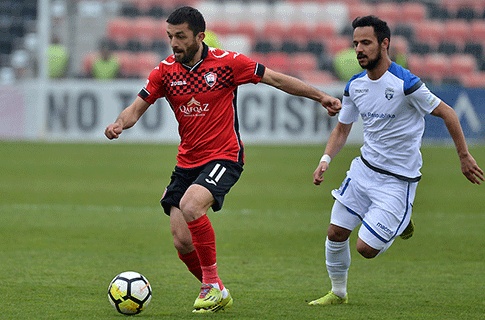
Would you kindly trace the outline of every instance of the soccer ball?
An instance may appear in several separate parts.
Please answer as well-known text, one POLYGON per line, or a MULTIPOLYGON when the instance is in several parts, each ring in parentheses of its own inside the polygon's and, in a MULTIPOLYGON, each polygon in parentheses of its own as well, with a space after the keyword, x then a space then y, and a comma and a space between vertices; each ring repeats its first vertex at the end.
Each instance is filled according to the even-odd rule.
POLYGON ((129 315, 137 314, 144 310, 150 302, 152 294, 152 289, 147 279, 141 273, 130 271, 129 271, 118 274, 110 283, 108 290, 108 297, 111 304, 116 310, 122 314, 129 315))

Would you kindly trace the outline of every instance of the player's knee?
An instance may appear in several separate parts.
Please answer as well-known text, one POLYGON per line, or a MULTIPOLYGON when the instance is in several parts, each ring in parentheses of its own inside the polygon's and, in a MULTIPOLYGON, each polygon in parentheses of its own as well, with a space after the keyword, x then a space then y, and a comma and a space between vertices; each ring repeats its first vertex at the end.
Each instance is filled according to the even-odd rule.
POLYGON ((186 221, 192 221, 197 219, 200 217, 204 214, 203 209, 197 202, 191 199, 185 199, 183 198, 180 203, 180 209, 186 221))
POLYGON ((358 241, 356 247, 357 250, 364 258, 371 259, 377 256, 378 255, 380 250, 375 249, 373 248, 361 241, 358 241))
POLYGON ((351 231, 331 224, 330 225, 327 230, 327 236, 330 241, 341 242, 345 241, 349 238, 351 231))

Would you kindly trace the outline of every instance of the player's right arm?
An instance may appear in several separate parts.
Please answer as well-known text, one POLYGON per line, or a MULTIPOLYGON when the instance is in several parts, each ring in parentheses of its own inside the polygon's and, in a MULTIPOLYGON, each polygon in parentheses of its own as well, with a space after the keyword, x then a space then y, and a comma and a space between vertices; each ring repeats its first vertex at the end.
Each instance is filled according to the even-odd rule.
POLYGON ((128 107, 122 111, 118 117, 115 122, 107 126, 105 130, 105 134, 108 139, 117 139, 124 129, 132 127, 144 113, 148 108, 150 104, 138 96, 133 103, 128 107))
MULTIPOLYGON (((346 124, 338 122, 336 126, 332 131, 326 146, 324 154, 330 156, 331 160, 338 154, 345 144, 352 127, 352 123, 346 124)), ((324 180, 323 176, 324 172, 328 169, 329 165, 328 161, 321 161, 316 169, 313 174, 313 183, 316 185, 320 185, 324 180)))

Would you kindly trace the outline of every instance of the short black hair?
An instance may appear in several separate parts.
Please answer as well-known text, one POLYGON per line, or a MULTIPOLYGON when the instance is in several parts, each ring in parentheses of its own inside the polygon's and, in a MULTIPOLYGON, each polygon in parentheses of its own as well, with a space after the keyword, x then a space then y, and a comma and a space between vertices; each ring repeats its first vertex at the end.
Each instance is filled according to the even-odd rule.
POLYGON ((174 25, 179 25, 187 22, 189 29, 193 31, 194 36, 201 32, 205 32, 206 26, 205 20, 200 12, 196 9, 188 6, 183 7, 179 8, 172 12, 166 21, 168 23, 174 25))
POLYGON ((355 18, 352 23, 352 26, 354 30, 358 27, 363 27, 370 26, 374 28, 374 32, 377 38, 379 45, 387 37, 390 43, 391 37, 391 32, 389 27, 386 22, 373 15, 367 15, 369 16, 359 17, 355 18))

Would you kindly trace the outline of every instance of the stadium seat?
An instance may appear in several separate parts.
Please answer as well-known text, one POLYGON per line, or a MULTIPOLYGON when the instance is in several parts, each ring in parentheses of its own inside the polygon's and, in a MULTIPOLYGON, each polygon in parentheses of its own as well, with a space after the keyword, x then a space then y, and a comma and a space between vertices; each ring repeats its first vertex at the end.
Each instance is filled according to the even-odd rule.
POLYGON ((251 39, 247 36, 243 34, 231 34, 221 38, 222 45, 223 43, 223 48, 226 50, 237 52, 246 55, 248 55, 253 47, 253 43, 251 39))
POLYGON ((270 11, 272 8, 268 2, 264 1, 258 1, 256 2, 251 2, 247 4, 247 12, 248 10, 247 16, 249 16, 249 22, 251 22, 257 26, 261 26, 269 17, 271 13, 270 11))
POLYGON ((426 21, 414 23, 414 28, 417 41, 428 44, 432 47, 437 48, 438 44, 443 40, 444 32, 444 24, 439 21, 433 21, 429 20, 426 21))
POLYGON ((276 46, 274 43, 267 39, 260 39, 256 41, 254 45, 254 52, 259 53, 265 54, 276 51, 276 46))
POLYGON ((132 31, 134 30, 133 26, 134 22, 130 19, 119 17, 118 18, 114 18, 109 21, 107 25, 107 34, 109 38, 114 40, 118 42, 125 42, 132 37, 132 31))
POLYGON ((313 71, 318 70, 318 59, 313 54, 307 53, 296 53, 298 54, 294 54, 291 58, 291 62, 289 66, 289 70, 293 72, 291 73, 297 74, 300 72, 309 71, 313 71))
POLYGON ((203 1, 198 4, 197 8, 201 13, 204 17, 207 22, 211 22, 215 20, 220 20, 224 15, 223 10, 223 6, 221 6, 220 2, 214 0, 212 1, 203 1))
POLYGON ((256 25, 250 21, 239 21, 235 27, 232 31, 232 33, 235 33, 244 35, 248 37, 251 41, 255 40, 258 33, 258 29, 256 25))
POLYGON ((305 22, 309 24, 315 24, 321 22, 325 20, 324 12, 321 3, 304 1, 297 5, 297 9, 299 10, 297 15, 299 20, 305 22))
POLYGON ((122 77, 127 78, 132 78, 136 77, 137 69, 135 54, 127 51, 117 51, 112 53, 118 58, 118 59, 120 63, 120 73, 122 77))
POLYGON ((214 20, 209 22, 207 28, 207 29, 212 31, 218 35, 223 36, 234 33, 236 28, 236 24, 234 23, 228 23, 226 20, 219 18, 219 20, 214 20))
POLYGON ((137 54, 134 58, 137 62, 136 63, 137 65, 135 75, 136 75, 140 78, 148 78, 148 76, 153 69, 158 66, 161 60, 159 55, 153 52, 152 52, 146 51, 148 52, 141 52, 137 54))
POLYGON ((244 18, 246 17, 246 11, 247 9, 243 3, 239 1, 226 1, 222 3, 223 10, 222 11, 223 16, 226 21, 235 22, 239 21, 244 18))
POLYGON ((475 57, 471 55, 463 54, 456 54, 450 57, 450 68, 453 72, 454 73, 458 75, 468 75, 477 71, 477 63, 475 57))
POLYGON ((120 13, 122 17, 131 18, 135 18, 141 16, 141 14, 142 14, 138 8, 135 3, 127 2, 126 2, 122 4, 122 5, 120 13))
POLYGON ((367 16, 368 15, 375 14, 374 5, 363 2, 362 2, 351 6, 349 6, 349 20, 352 21, 356 18, 359 17, 367 16))
POLYGON ((471 40, 474 41, 481 43, 485 43, 485 20, 474 20, 471 24, 471 28, 470 32, 471 36, 471 40))
POLYGON ((294 40, 297 40, 301 42, 305 42, 313 38, 313 36, 315 28, 307 23, 303 21, 299 22, 294 22, 289 25, 286 34, 287 38, 294 40))
POLYGON ((405 37, 408 41, 412 41, 410 40, 414 39, 414 30, 411 24, 403 23, 398 23, 394 28, 394 29, 391 35, 394 36, 401 36, 405 37))
POLYGON ((427 17, 427 8, 425 4, 421 2, 405 2, 401 4, 400 20, 407 22, 407 23, 412 22, 419 22, 424 21, 427 17))
POLYGON ((279 52, 272 52, 267 55, 266 66, 273 70, 285 73, 287 73, 288 69, 289 69, 290 60, 289 56, 285 53, 279 52))
POLYGON ((157 30, 154 30, 155 23, 155 19, 150 17, 142 17, 135 20, 133 26, 132 37, 135 37, 144 43, 150 43, 154 41, 157 37, 157 30))
POLYGON ((270 38, 275 41, 280 41, 284 38, 286 38, 287 29, 285 25, 284 25, 278 21, 271 20, 267 20, 262 28, 260 36, 267 38, 270 38))
POLYGON ((332 23, 338 31, 342 29, 349 24, 349 9, 347 5, 343 3, 335 1, 331 1, 322 5, 322 17, 323 21, 327 21, 332 23))
POLYGON ((450 59, 446 55, 440 54, 430 54, 425 57, 424 63, 425 67, 424 73, 430 76, 434 81, 440 82, 445 76, 449 74, 450 70, 450 59))
POLYGON ((411 53, 424 55, 429 53, 432 51, 431 47, 428 43, 418 42, 412 42, 410 47, 410 51, 411 53))
POLYGON ((443 36, 447 41, 452 42, 456 44, 463 49, 464 44, 470 38, 471 30, 469 23, 463 20, 459 20, 453 19, 455 20, 449 20, 444 23, 444 32, 443 36))
POLYGON ((311 39, 319 41, 323 41, 325 39, 335 37, 337 34, 336 28, 332 23, 328 22, 322 22, 324 21, 317 23, 311 31, 312 32, 310 35, 311 39))
POLYGON ((326 48, 328 48, 329 53, 333 56, 342 50, 352 47, 352 42, 350 38, 346 37, 334 36, 336 37, 325 39, 324 39, 326 46, 326 48))
POLYGON ((323 43, 323 42, 314 41, 310 40, 307 44, 306 48, 303 50, 310 53, 318 57, 318 56, 322 55, 325 51, 325 46, 323 43))
POLYGON ((483 57, 483 47, 481 43, 475 42, 467 42, 463 50, 463 53, 468 54, 472 54, 477 60, 481 60, 483 57))
POLYGON ((282 42, 280 51, 289 54, 293 54, 302 51, 302 49, 296 40, 295 41, 288 39, 289 40, 285 40, 282 42))
POLYGON ((378 3, 376 6, 376 15, 381 19, 387 22, 390 27, 391 27, 395 26, 402 16, 401 8, 399 7, 401 6, 396 3, 392 2, 381 2, 383 3, 378 3))
POLYGON ((149 11, 152 6, 153 6, 154 2, 151 0, 132 0, 134 5, 138 10, 140 15, 143 15, 148 14, 149 11))
POLYGON ((460 79, 463 86, 469 88, 484 88, 485 86, 485 72, 477 72, 462 76, 460 79))
POLYGON ((422 77, 425 73, 426 69, 424 65, 425 61, 424 60, 424 56, 419 54, 409 54, 407 58, 407 65, 409 70, 414 74, 419 77, 422 77))
POLYGON ((273 12, 272 19, 276 20, 282 24, 288 24, 296 20, 296 16, 297 8, 293 3, 284 1, 278 1, 273 4, 273 12))
POLYGON ((477 13, 474 8, 468 7, 460 7, 462 8, 458 8, 456 15, 456 19, 464 20, 467 21, 471 21, 479 17, 478 11, 477 13))
POLYGON ((446 41, 444 41, 439 44, 437 52, 440 53, 448 55, 456 54, 459 50, 458 51, 458 46, 454 43, 446 41))

